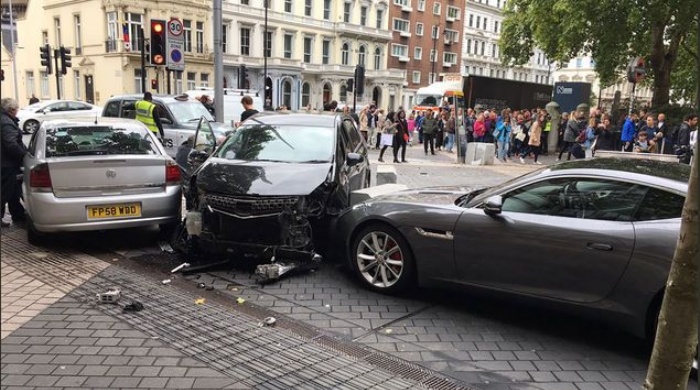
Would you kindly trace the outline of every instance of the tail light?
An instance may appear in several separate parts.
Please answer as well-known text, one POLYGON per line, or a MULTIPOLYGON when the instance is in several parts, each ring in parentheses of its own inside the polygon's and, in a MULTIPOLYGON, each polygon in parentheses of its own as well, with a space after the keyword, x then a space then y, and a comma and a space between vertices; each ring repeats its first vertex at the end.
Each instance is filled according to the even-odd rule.
POLYGON ((180 185, 181 173, 179 165, 173 161, 168 161, 165 167, 166 181, 166 185, 180 185))
POLYGON ((29 178, 30 188, 42 192, 47 192, 52 190, 52 185, 50 173, 48 164, 43 163, 36 166, 30 170, 29 178))

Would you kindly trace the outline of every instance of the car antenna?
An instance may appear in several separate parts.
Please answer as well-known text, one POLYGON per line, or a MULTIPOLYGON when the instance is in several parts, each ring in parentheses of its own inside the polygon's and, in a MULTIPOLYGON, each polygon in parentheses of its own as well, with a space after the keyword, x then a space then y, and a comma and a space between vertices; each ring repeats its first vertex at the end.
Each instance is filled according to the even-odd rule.
POLYGON ((98 123, 98 116, 99 115, 95 114, 95 120, 94 124, 97 125, 98 123))

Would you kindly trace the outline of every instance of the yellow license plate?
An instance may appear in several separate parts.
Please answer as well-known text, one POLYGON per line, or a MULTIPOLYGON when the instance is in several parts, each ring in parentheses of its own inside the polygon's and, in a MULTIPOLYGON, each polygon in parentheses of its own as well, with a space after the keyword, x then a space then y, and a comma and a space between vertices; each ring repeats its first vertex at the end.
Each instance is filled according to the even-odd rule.
POLYGON ((100 219, 123 218, 132 218, 141 216, 141 203, 126 203, 124 204, 105 205, 95 206, 87 206, 87 219, 100 219))

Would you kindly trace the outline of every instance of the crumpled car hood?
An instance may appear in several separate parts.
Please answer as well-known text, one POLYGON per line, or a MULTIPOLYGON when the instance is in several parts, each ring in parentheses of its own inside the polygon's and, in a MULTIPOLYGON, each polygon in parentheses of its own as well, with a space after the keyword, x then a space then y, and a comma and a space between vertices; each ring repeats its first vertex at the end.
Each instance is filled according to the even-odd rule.
POLYGON ((331 163, 303 164, 264 162, 234 161, 211 157, 196 171, 197 179, 196 184, 198 188, 207 192, 234 195, 294 196, 308 195, 324 182, 331 167, 331 163))
POLYGON ((432 187, 404 190, 376 197, 368 202, 408 202, 425 203, 435 205, 453 205, 458 197, 465 194, 484 187, 485 186, 444 186, 440 187, 432 187))

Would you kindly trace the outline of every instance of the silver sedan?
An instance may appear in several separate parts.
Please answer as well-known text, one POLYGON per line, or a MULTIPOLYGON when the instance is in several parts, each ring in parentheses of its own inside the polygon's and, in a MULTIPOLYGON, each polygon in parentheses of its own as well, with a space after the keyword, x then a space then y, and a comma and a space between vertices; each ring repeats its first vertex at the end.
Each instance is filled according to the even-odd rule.
POLYGON ((157 225, 169 229, 179 222, 181 203, 180 170, 172 158, 168 156, 159 141, 142 123, 133 120, 114 118, 89 118, 83 119, 46 121, 32 137, 24 163, 23 195, 28 217, 28 237, 30 242, 39 244, 46 233, 55 232, 113 229, 152 225, 157 225))
POLYGON ((688 189, 689 167, 681 164, 642 160, 604 159, 599 158, 547 167, 492 188, 431 188, 406 191, 376 198, 354 207, 340 218, 338 230, 351 266, 359 281, 369 289, 389 293, 399 292, 416 284, 443 287, 468 287, 473 291, 520 297, 553 307, 597 317, 642 337, 652 335, 679 233, 682 209, 688 189))

